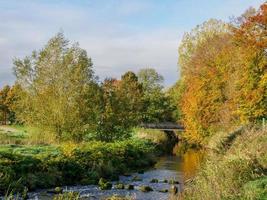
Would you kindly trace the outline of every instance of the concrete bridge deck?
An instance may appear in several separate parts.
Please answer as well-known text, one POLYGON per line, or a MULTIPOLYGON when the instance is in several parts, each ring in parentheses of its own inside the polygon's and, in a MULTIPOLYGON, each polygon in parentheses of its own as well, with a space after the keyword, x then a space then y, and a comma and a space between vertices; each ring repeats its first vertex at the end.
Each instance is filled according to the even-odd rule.
POLYGON ((174 130, 178 130, 183 131, 184 129, 184 127, 182 125, 170 122, 165 122, 163 123, 141 123, 140 127, 150 129, 157 129, 166 131, 170 130, 170 131, 174 130))

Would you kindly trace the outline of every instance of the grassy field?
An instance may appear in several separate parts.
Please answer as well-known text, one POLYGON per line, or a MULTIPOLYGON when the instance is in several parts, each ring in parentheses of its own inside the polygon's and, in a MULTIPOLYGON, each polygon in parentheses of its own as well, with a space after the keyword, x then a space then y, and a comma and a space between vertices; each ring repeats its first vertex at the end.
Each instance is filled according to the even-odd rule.
POLYGON ((229 133, 221 132, 215 135, 210 141, 208 147, 209 151, 206 162, 203 165, 197 176, 192 183, 187 183, 184 195, 184 199, 193 200, 193 199, 218 200, 224 199, 241 200, 267 200, 267 130, 265 130, 254 128, 245 128, 229 133))
POLYGON ((55 144, 56 142, 55 138, 51 136, 54 136, 48 132, 41 131, 35 127, 31 127, 19 125, 1 125, 0 128, 0 144, 17 144, 30 145, 43 144, 41 145, 48 144, 55 144))

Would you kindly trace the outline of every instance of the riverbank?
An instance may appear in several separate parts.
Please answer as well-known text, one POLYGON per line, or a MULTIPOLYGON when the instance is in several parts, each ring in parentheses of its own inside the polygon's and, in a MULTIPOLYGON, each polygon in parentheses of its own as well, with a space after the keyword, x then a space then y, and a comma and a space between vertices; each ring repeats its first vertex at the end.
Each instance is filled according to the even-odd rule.
POLYGON ((155 150, 153 144, 149 142, 136 139, 130 139, 128 140, 109 143, 93 141, 80 144, 68 143, 57 145, 2 145, 0 149, 0 190, 2 194, 20 192, 27 190, 31 191, 42 188, 52 188, 58 186, 82 184, 80 185, 97 184, 100 178, 105 178, 111 180, 116 180, 120 174, 128 173, 152 166, 155 162, 155 150))
POLYGON ((168 150, 173 148, 177 141, 176 137, 171 140, 166 133, 162 131, 138 129, 138 133, 135 131, 130 139, 111 143, 94 141, 77 144, 72 142, 68 142, 57 144, 39 144, 34 141, 28 140, 31 135, 29 127, 16 126, 2 127, 2 144, 0 148, 0 165, 1 169, 0 184, 1 193, 4 194, 26 193, 30 192, 34 195, 43 193, 51 199, 53 196, 46 191, 55 191, 56 186, 64 190, 64 192, 73 191, 81 195, 110 196, 114 193, 126 196, 130 191, 134 196, 138 194, 141 199, 159 196, 163 199, 167 199, 170 193, 166 192, 173 185, 168 182, 174 179, 179 180, 177 186, 179 193, 182 189, 184 180, 195 173, 197 167, 200 154, 196 152, 189 152, 183 155, 172 156, 172 151, 168 150), (98 184, 101 178, 105 179, 113 185, 113 189, 101 191, 98 184), (126 185, 134 185, 134 190, 123 189, 118 191, 114 186, 121 181, 126 185), (149 193, 140 191, 143 185, 151 187, 154 191, 149 193), (154 178, 157 182, 151 182, 154 178), (40 192, 35 193, 35 191, 44 191, 40 192))
POLYGON ((259 200, 267 199, 267 130, 263 130, 260 128, 241 128, 231 133, 226 133, 222 132, 218 133, 211 138, 210 142, 207 146, 208 151, 207 153, 206 160, 195 177, 192 182, 186 184, 185 191, 183 195, 183 199, 190 200, 206 199, 208 200, 221 199, 250 200, 248 199, 259 200))
MULTIPOLYGON (((194 176, 194 175, 200 164, 195 161, 200 161, 202 156, 202 152, 191 150, 184 154, 176 155, 165 155, 157 158, 157 163, 152 167, 145 170, 120 176, 119 180, 110 182, 113 186, 107 190, 102 190, 96 185, 86 185, 66 186, 60 187, 63 189, 63 193, 55 196, 62 196, 66 197, 66 193, 74 194, 72 193, 79 194, 80 199, 88 200, 93 199, 98 199, 127 200, 166 200, 171 198, 174 199, 176 193, 181 192, 185 181, 194 176), (123 198, 117 198, 119 197, 125 197, 123 198)), ((47 193, 47 190, 38 190, 28 194, 31 199, 45 199, 49 200, 53 198, 52 194, 47 193)))

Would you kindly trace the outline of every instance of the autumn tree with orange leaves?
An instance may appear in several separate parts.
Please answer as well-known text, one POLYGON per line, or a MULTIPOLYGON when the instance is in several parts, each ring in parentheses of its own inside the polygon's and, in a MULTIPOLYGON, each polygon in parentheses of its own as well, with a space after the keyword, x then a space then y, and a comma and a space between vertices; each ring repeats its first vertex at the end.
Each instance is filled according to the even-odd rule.
POLYGON ((226 129, 243 124, 253 123, 267 115, 267 62, 266 58, 267 54, 266 48, 267 42, 267 5, 263 4, 257 13, 247 12, 242 18, 241 24, 227 24, 223 22, 215 20, 210 20, 197 27, 189 33, 185 34, 179 49, 179 64, 181 68, 181 83, 184 89, 179 102, 182 112, 184 125, 186 129, 185 138, 191 143, 203 145, 212 134, 217 130, 222 128, 226 129))

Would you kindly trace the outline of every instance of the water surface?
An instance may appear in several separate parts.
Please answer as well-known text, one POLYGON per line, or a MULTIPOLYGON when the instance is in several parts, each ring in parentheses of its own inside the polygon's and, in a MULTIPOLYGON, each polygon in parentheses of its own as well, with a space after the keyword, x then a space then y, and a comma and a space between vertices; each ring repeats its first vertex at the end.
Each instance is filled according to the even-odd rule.
MULTIPOLYGON (((181 155, 167 156, 160 157, 157 162, 155 166, 151 169, 146 171, 142 174, 135 173, 130 176, 120 176, 119 182, 126 184, 130 184, 134 185, 135 189, 133 190, 121 190, 113 188, 110 190, 99 190, 98 186, 93 185, 85 186, 69 186, 63 187, 64 191, 72 191, 79 192, 81 196, 88 200, 93 199, 103 199, 106 197, 114 195, 124 196, 128 196, 138 200, 163 200, 172 199, 171 193, 163 193, 159 190, 168 189, 172 186, 168 183, 163 183, 162 180, 175 180, 181 182, 178 184, 176 184, 180 192, 183 190, 184 182, 193 177, 195 174, 203 157, 203 152, 191 150, 181 155), (140 191, 139 186, 146 185, 152 187, 154 191, 145 193, 140 191), (143 181, 132 181, 134 176, 138 176, 143 181), (149 183, 153 179, 158 179, 160 183, 149 183)), ((31 193, 30 197, 37 200, 42 199, 42 200, 51 199, 51 197, 43 192, 39 192, 37 193, 31 193)), ((117 182, 113 182, 114 185, 117 182)))

